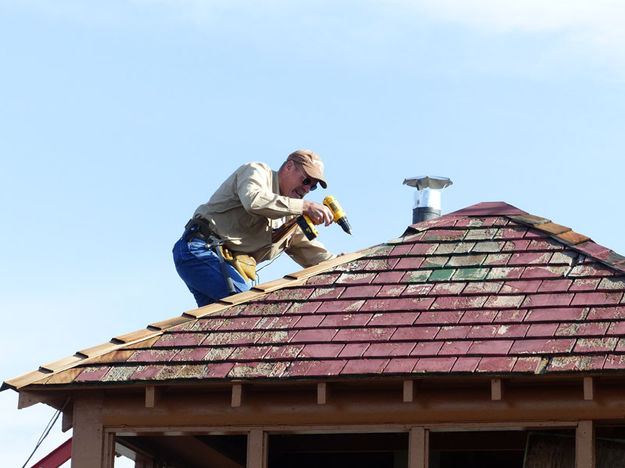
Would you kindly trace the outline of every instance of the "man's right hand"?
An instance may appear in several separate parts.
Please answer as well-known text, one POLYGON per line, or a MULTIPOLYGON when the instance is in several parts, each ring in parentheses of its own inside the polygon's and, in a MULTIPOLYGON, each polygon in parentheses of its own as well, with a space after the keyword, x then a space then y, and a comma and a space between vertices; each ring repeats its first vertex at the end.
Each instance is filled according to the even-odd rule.
POLYGON ((314 202, 304 200, 303 214, 309 217, 314 224, 317 225, 324 223, 326 227, 333 222, 334 218, 332 213, 330 209, 325 205, 314 202))

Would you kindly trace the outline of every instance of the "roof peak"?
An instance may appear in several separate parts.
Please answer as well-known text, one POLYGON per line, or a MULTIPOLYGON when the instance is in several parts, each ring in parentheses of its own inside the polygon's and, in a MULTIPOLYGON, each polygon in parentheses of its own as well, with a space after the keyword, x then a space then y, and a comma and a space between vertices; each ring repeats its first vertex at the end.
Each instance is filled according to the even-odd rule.
POLYGON ((527 215, 528 213, 514 206, 504 202, 499 201, 495 202, 484 202, 469 206, 453 212, 444 216, 504 216, 527 215))

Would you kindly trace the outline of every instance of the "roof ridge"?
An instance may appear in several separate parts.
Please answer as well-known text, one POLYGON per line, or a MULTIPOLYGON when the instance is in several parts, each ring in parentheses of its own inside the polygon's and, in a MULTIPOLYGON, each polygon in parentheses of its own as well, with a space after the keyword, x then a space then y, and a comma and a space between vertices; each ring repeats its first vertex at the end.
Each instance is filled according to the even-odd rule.
POLYGON ((554 223, 548 219, 532 215, 503 215, 507 218, 514 222, 543 232, 547 234, 549 238, 553 239, 594 260, 603 265, 621 272, 625 272, 625 257, 608 248, 594 242, 590 237, 580 234, 565 226, 554 223))
POLYGON ((288 274, 281 278, 254 286, 250 290, 224 298, 212 304, 187 311, 179 316, 149 324, 146 328, 111 338, 108 342, 78 351, 72 355, 40 366, 38 370, 29 372, 3 382, 0 391, 10 388, 17 390, 24 386, 32 384, 58 373, 72 368, 79 364, 87 363, 108 353, 129 345, 136 344, 156 337, 162 334, 167 330, 184 323, 204 317, 221 311, 233 306, 253 300, 271 292, 293 285, 299 285, 312 276, 322 273, 335 267, 358 259, 366 255, 371 247, 350 253, 343 254, 310 267, 288 274))
POLYGON ((594 260, 603 265, 620 272, 625 272, 625 257, 608 248, 596 243, 589 237, 574 231, 570 228, 553 222, 549 219, 530 214, 510 204, 503 202, 483 202, 425 221, 409 225, 400 237, 389 241, 389 243, 399 243, 403 237, 434 228, 457 229, 452 221, 454 218, 496 216, 508 219, 519 224, 544 232, 551 238, 594 260))

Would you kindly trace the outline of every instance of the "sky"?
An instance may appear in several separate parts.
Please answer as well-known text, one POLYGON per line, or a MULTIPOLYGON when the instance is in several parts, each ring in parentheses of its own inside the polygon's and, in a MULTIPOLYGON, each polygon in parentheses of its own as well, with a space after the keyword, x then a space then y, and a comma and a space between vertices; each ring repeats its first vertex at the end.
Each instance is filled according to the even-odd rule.
MULTIPOLYGON (((413 189, 401 184, 405 178, 422 175, 450 177, 454 184, 442 192, 443 214, 485 201, 502 201, 575 230, 625 255, 619 186, 625 163, 625 4, 617 0, 361 0, 357 1, 217 0, 112 0, 91 3, 78 0, 0 0, 0 206, 3 219, 0 234, 0 309, 2 316, 0 380, 4 381, 86 348, 195 308, 195 302, 174 269, 170 251, 190 216, 241 163, 261 160, 276 169, 295 148, 312 149, 324 159, 329 187, 307 197, 319 203, 327 193, 336 196, 346 212, 354 233, 348 237, 336 224, 320 230, 320 239, 332 252, 353 252, 400 236, 412 220, 413 189)), ((17 411, 18 393, 8 389, 0 394, 0 447, 4 466, 22 466, 55 410, 42 404, 17 411)), ((285 255, 259 273, 263 283, 300 269, 285 255)), ((30 464, 67 439, 58 422, 30 464)), ((133 466, 120 459, 115 466, 133 466)))

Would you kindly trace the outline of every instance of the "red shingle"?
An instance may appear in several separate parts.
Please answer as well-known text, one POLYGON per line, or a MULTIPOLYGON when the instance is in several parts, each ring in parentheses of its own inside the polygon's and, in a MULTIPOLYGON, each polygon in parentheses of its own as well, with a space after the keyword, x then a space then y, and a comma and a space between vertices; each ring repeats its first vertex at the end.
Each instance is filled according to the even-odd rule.
POLYGON ((603 369, 608 370, 621 370, 625 369, 625 355, 621 354, 608 354, 604 363, 603 369))
POLYGON ((480 361, 480 357, 471 357, 459 356, 456 361, 451 371, 455 373, 457 372, 460 373, 474 372, 476 369, 480 361))
POLYGON ((263 358, 266 353, 268 352, 271 347, 267 345, 260 346, 240 347, 235 349, 231 354, 228 359, 236 361, 255 360, 259 360, 263 358))
POLYGON ((493 321, 500 312, 496 310, 487 310, 481 309, 479 310, 470 310, 465 312, 461 318, 460 323, 466 324, 475 323, 489 323, 493 321))
POLYGON ((606 332, 610 324, 609 322, 578 322, 574 323, 561 323, 556 333, 557 336, 575 336, 579 337, 584 336, 603 336, 606 332))
POLYGON ((511 340, 484 340, 482 341, 474 341, 469 349, 469 354, 490 355, 497 355, 495 354, 503 355, 507 354, 514 342, 511 340))
POLYGON ((306 344, 302 350, 299 354, 299 358, 333 358, 337 357, 342 350, 344 346, 343 344, 336 344, 322 343, 320 344, 306 344))
POLYGON ((478 372, 492 372, 494 373, 511 372, 514 367, 516 363, 517 359, 516 357, 483 357, 480 361, 476 370, 478 372))
POLYGON ((617 344, 618 338, 614 337, 606 337, 602 338, 579 338, 572 352, 579 353, 602 353, 614 350, 617 344))
POLYGON ((259 317, 234 317, 225 319, 219 328, 219 331, 234 330, 249 330, 253 328, 260 319, 259 317))
POLYGON ((533 293, 537 291, 541 285, 541 280, 519 280, 517 281, 506 281, 500 291, 501 294, 524 294, 533 293))
POLYGON ((403 374, 410 373, 414 367, 417 361, 417 358, 391 358, 387 365, 384 369, 384 374, 391 373, 399 373, 403 374))
POLYGON ((497 232, 493 237, 495 239, 522 239, 527 231, 527 229, 523 227, 519 226, 508 226, 510 227, 500 228, 497 232))
POLYGON ((528 314, 528 311, 524 309, 500 310, 492 322, 497 323, 515 323, 525 321, 528 314))
POLYGON ((587 292, 585 293, 581 292, 575 293, 575 296, 571 304, 574 305, 606 305, 617 304, 621 299, 623 295, 622 290, 617 292, 587 292))
POLYGON ((535 265, 537 266, 526 267, 520 277, 525 279, 530 278, 559 278, 563 276, 569 270, 569 266, 557 266, 545 265, 541 266, 535 265))
POLYGON ((427 310, 434 301, 434 298, 427 298, 417 297, 413 298, 403 297, 401 298, 369 299, 365 303, 361 309, 363 311, 378 311, 382 310, 387 311, 414 311, 427 310))
POLYGON ((523 303, 523 307, 549 307, 566 306, 570 304, 573 297, 573 293, 562 293, 558 294, 535 294, 527 295, 523 303))
POLYGON ((84 369, 74 380, 77 382, 94 382, 101 381, 102 379, 107 373, 110 369, 109 365, 102 367, 97 367, 84 369))
POLYGON ((446 373, 450 371, 456 361, 456 357, 433 357, 431 358, 420 358, 414 368, 412 372, 423 373, 446 373))
POLYGON ((297 343, 327 342, 331 341, 333 337, 337 334, 337 329, 304 329, 298 331, 291 341, 297 343))
POLYGON ((404 256, 408 254, 412 248, 414 248, 413 244, 401 244, 394 247, 391 253, 391 255, 398 256, 404 256))
POLYGON ((410 325, 414 323, 419 314, 418 312, 387 312, 375 314, 372 318, 368 323, 369 326, 387 326, 391 325, 395 326, 410 325))
POLYGON ((544 362, 542 358, 538 357, 518 357, 513 368, 513 372, 517 373, 539 373, 543 366, 544 362))
POLYGON ((521 277, 523 273, 523 268, 519 267, 492 267, 486 277, 486 279, 490 280, 513 279, 517 279, 521 277))
POLYGON ((324 360, 306 361, 303 360, 299 361, 295 361, 287 368, 283 374, 284 376, 293 377, 314 377, 338 375, 347 362, 346 360, 324 360))
POLYGON ((395 270, 409 270, 416 269, 420 267, 424 261, 425 257, 403 257, 398 263, 395 268, 395 270))
POLYGON ((451 282, 447 283, 438 283, 432 287, 429 293, 433 295, 439 295, 460 294, 465 287, 467 283, 463 282, 451 282))
POLYGON ((321 314, 317 314, 313 315, 306 315, 302 316, 295 326, 293 328, 299 329, 312 328, 319 326, 326 316, 321 314))
POLYGON ((335 314, 327 315, 319 325, 322 327, 333 327, 337 328, 359 326, 367 324, 370 320, 373 314, 367 313, 363 314, 357 313, 355 314, 335 314))
POLYGON ((395 331, 395 328, 359 328, 357 329, 340 329, 333 339, 336 342, 345 342, 366 341, 370 342, 381 341, 388 341, 395 331))
POLYGON ((436 336, 440 329, 439 327, 431 326, 414 326, 412 327, 398 327, 392 336, 391 340, 412 340, 416 341, 433 339, 436 336))
POLYGON ((572 280, 566 279, 559 280, 543 280, 538 291, 539 292, 566 292, 572 283, 572 280))
POLYGON ((425 232, 421 240, 425 242, 430 241, 457 241, 461 239, 465 236, 466 231, 462 230, 451 230, 437 229, 433 229, 425 232))
POLYGON ((530 310, 524 320, 528 322, 533 322, 544 321, 542 322, 581 320, 584 318, 587 309, 580 307, 567 307, 563 308, 539 308, 530 310))
POLYGON ((340 274, 338 273, 328 273, 324 274, 313 276, 306 280, 306 285, 310 286, 325 285, 329 285, 333 284, 339 278, 340 274))
POLYGON ((514 308, 518 307, 522 304, 526 297, 522 295, 503 295, 499 294, 499 295, 490 296, 483 306, 486 308, 514 308))
POLYGON ((372 282, 376 275, 374 272, 368 273, 344 272, 336 281, 336 284, 368 284, 372 282))
POLYGON ((400 342, 390 342, 386 343, 372 343, 364 354, 367 357, 379 357, 402 356, 408 356, 414 347, 414 343, 400 342))
POLYGON ((536 323, 531 325, 525 337, 540 338, 549 338, 554 337, 557 330, 559 326, 559 323, 536 323))
POLYGON ((327 301, 323 302, 317 310, 317 312, 322 313, 351 312, 355 312, 361 309, 362 305, 364 304, 364 300, 336 300, 332 301, 327 301))
POLYGON ((366 286, 355 286, 347 287, 341 297, 343 299, 371 297, 375 296, 378 292, 382 286, 370 285, 366 286))
POLYGON ((326 287, 324 288, 320 287, 315 289, 311 295, 310 294, 309 300, 322 300, 335 299, 342 295, 346 288, 340 287, 326 287))
POLYGON ((438 353, 439 356, 453 355, 452 356, 466 355, 473 344, 473 341, 445 341, 438 353))
POLYGON ((377 274, 373 281, 374 284, 390 283, 394 286, 401 281, 401 279, 405 273, 402 271, 388 271, 386 272, 382 272, 377 274))
POLYGON ((550 361, 546 369, 547 371, 552 372, 564 371, 568 372, 573 371, 581 371, 600 370, 603 368, 605 360, 605 356, 555 356, 550 361))
POLYGON ((448 297, 438 297, 432 305, 432 309, 456 310, 459 309, 473 309, 482 307, 488 298, 487 296, 452 296, 448 297))
POLYGON ((312 314, 316 312, 320 306, 321 306, 322 302, 314 301, 308 301, 306 302, 298 302, 292 303, 287 312, 290 314, 312 314))
POLYGON ((552 253, 550 252, 524 252, 522 253, 514 253, 508 262, 508 265, 528 265, 545 264, 549 263, 552 253))
POLYGON ((436 356, 443 345, 443 341, 426 341, 422 342, 417 342, 416 344, 409 354, 413 356, 436 356))
POLYGON ((587 320, 596 320, 625 319, 625 306, 612 306, 610 307, 592 307, 588 314, 587 320))
POLYGON ((416 320, 414 324, 433 324, 446 325, 455 323, 459 322, 464 312, 462 311, 435 311, 431 312, 422 312, 416 320))
POLYGON ((427 295, 434 285, 429 283, 422 283, 420 284, 409 284, 406 288, 402 295, 405 296, 423 296, 427 295))
POLYGON ((383 286, 377 294, 376 297, 382 298, 383 297, 397 297, 401 296, 404 292, 407 286, 399 284, 400 285, 387 285, 383 286))
POLYGON ((437 248, 439 244, 433 243, 416 243, 413 245, 409 245, 409 251, 411 255, 431 255, 437 248))
POLYGON ((463 339, 467 337, 472 327, 468 326, 452 325, 454 326, 445 326, 440 328, 440 330, 436 336, 436 340, 442 340, 463 339))
POLYGON ((621 336, 625 335, 625 321, 621 321, 619 322, 614 322, 610 324, 609 328, 606 333, 608 335, 612 336, 614 335, 621 336))
POLYGON ((566 353, 571 351, 575 343, 575 339, 571 338, 555 338, 553 339, 532 339, 516 340, 510 350, 510 354, 543 354, 566 353))
POLYGON ((390 360, 386 359, 354 359, 347 362, 347 363, 340 373, 341 375, 352 374, 377 374, 381 373, 390 360))
POLYGON ((340 358, 347 358, 360 357, 363 355, 370 345, 369 343, 346 343, 343 349, 339 355, 340 358))

